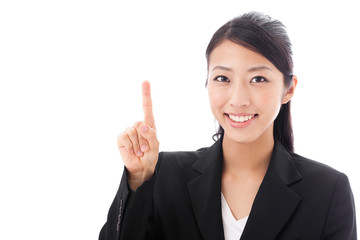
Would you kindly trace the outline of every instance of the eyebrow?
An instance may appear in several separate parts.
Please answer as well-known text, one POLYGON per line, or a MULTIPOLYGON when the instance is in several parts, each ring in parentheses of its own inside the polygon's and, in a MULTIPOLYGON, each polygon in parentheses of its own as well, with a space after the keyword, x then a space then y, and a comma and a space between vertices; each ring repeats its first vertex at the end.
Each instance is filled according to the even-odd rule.
MULTIPOLYGON (((270 67, 263 65, 259 66, 257 66, 249 68, 247 71, 249 72, 253 72, 261 70, 268 70, 273 71, 270 67)), ((230 72, 234 70, 232 69, 231 68, 219 65, 216 66, 214 66, 211 70, 213 71, 217 69, 226 71, 230 71, 230 72)))
POLYGON ((214 66, 211 70, 213 71, 217 69, 227 71, 234 71, 232 69, 224 66, 216 65, 218 66, 214 66))
POLYGON ((256 66, 248 69, 248 72, 254 72, 260 70, 268 70, 273 71, 270 67, 263 65, 259 66, 256 66))

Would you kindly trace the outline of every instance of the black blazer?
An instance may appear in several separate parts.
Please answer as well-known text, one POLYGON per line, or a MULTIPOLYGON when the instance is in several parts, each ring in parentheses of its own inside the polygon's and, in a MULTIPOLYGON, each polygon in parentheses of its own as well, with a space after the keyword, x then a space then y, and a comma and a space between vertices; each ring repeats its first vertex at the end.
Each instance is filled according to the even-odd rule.
MULTIPOLYGON (((160 152, 159 158, 154 177, 145 183, 135 192, 130 191, 127 184, 127 177, 125 168, 118 192, 109 211, 107 221, 100 233, 99 239, 103 240, 160 239, 174 240, 178 239, 189 240, 224 240, 221 207, 222 144, 220 139, 211 148, 204 148, 194 152, 160 152)), ((242 236, 240 240, 271 240, 275 239, 290 240, 296 239, 315 240, 325 239, 330 240, 353 240, 357 239, 354 201, 348 178, 343 174, 327 166, 288 152, 279 142, 275 144, 269 167, 256 196, 242 236)))

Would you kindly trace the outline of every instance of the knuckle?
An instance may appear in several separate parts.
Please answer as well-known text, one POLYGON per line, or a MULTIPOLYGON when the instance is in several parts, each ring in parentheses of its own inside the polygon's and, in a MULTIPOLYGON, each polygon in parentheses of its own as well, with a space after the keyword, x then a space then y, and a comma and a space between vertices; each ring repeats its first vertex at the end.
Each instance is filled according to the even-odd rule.
POLYGON ((129 144, 129 143, 126 138, 119 138, 117 142, 118 147, 120 148, 121 147, 128 146, 129 144))
POLYGON ((128 134, 125 132, 121 133, 120 133, 117 138, 117 142, 120 143, 125 142, 123 141, 127 138, 128 134))
POLYGON ((137 136, 137 132, 135 128, 132 127, 128 129, 128 134, 131 138, 135 138, 133 137, 137 136))
POLYGON ((125 147, 126 149, 131 150, 132 148, 133 147, 128 135, 129 134, 125 132, 118 134, 117 143, 119 149, 120 149, 125 147))
POLYGON ((133 126, 134 128, 138 128, 143 122, 141 121, 137 121, 133 126))
POLYGON ((138 150, 139 146, 139 142, 137 130, 135 129, 131 129, 130 133, 129 131, 129 135, 130 141, 131 141, 133 146, 134 146, 135 150, 138 150))

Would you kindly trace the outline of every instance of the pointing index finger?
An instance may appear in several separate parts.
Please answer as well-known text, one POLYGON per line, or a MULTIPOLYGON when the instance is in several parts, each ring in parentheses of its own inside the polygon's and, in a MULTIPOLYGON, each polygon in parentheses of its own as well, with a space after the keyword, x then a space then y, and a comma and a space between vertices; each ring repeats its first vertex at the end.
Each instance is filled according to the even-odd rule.
POLYGON ((152 104, 151 93, 150 84, 148 81, 144 81, 142 84, 142 100, 144 116, 144 122, 151 127, 155 127, 154 116, 153 117, 152 104))

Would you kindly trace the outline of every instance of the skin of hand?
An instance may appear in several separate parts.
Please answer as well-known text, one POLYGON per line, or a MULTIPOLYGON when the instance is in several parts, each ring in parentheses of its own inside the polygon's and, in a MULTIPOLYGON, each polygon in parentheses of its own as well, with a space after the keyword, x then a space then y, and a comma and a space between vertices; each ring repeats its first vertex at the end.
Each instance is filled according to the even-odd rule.
POLYGON ((132 127, 128 127, 123 133, 119 134, 117 141, 119 150, 123 161, 128 173, 128 180, 130 188, 134 191, 146 181, 153 176, 158 157, 159 149, 159 142, 157 138, 154 118, 152 108, 152 104, 150 84, 147 80, 142 83, 142 101, 144 116, 144 121, 136 122, 132 127))

